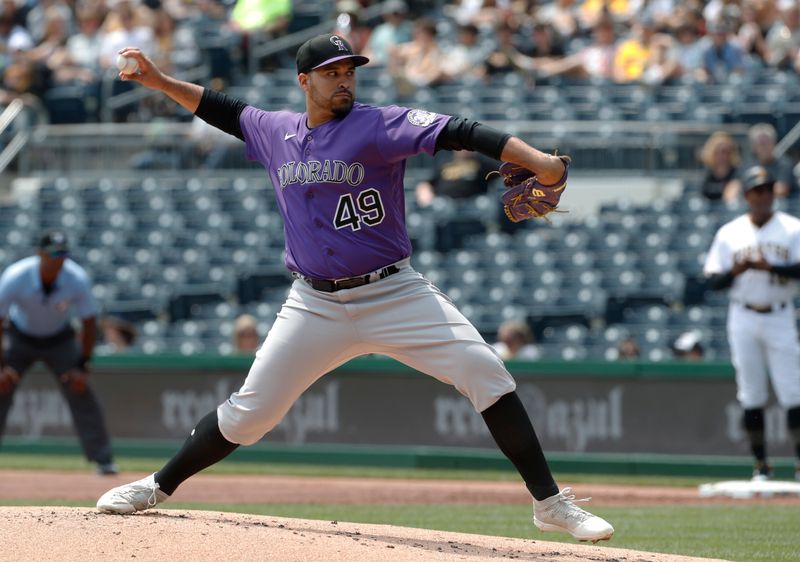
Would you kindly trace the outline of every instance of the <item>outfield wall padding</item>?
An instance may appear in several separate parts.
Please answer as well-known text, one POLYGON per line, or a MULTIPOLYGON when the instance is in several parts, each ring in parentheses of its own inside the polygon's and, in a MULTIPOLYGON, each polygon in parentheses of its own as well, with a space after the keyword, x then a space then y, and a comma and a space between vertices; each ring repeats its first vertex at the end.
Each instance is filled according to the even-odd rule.
MULTIPOLYGON (((737 405, 732 367, 720 363, 570 362, 509 362, 509 367, 518 383, 518 393, 527 407, 545 449, 549 452, 613 454, 705 455, 739 456, 748 454, 737 405)), ((322 378, 303 395, 265 442, 289 445, 342 445, 496 449, 480 415, 452 388, 389 359, 370 357, 354 360, 322 378)), ((96 359, 91 382, 105 409, 111 434, 115 439, 182 440, 198 420, 239 388, 251 363, 247 357, 191 356, 116 356, 96 359)), ((51 376, 39 369, 28 374, 19 388, 7 424, 6 434, 32 444, 43 438, 74 436, 69 412, 51 376)), ((792 450, 783 410, 772 402, 767 411, 767 441, 772 456, 791 456, 792 450)))

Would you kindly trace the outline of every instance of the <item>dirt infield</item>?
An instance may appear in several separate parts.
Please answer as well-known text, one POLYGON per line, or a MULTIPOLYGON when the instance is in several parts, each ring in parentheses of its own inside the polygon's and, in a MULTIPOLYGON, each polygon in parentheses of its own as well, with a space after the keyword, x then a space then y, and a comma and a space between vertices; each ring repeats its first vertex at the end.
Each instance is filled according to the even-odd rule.
POLYGON ((154 511, 125 517, 100 514, 87 508, 43 507, 0 507, 0 549, 4 560, 22 561, 101 562, 140 560, 152 561, 193 562, 210 560, 243 561, 274 560, 284 562, 329 561, 402 562, 467 560, 473 562, 505 560, 533 560, 545 562, 681 562, 701 559, 609 548, 424 530, 399 527, 195 511, 154 511))
MULTIPOLYGON (((263 475, 211 475, 199 474, 186 482, 174 493, 173 500, 182 502, 325 504, 530 504, 530 496, 521 482, 463 481, 412 479, 294 477, 263 475)), ((94 501, 109 488, 144 477, 145 473, 127 473, 111 477, 79 472, 2 470, 0 474, 0 499, 33 500, 94 501)), ((800 497, 755 498, 748 500, 724 498, 700 498, 695 487, 637 486, 586 484, 575 484, 572 491, 579 497, 592 497, 592 505, 610 506, 657 505, 673 504, 766 503, 770 505, 800 505, 800 497)), ((562 488, 572 485, 561 481, 562 488)))
MULTIPOLYGON (((50 560, 92 562, 120 560, 187 561, 221 560, 332 561, 477 561, 506 559, 566 562, 589 560, 599 562, 675 562, 701 559, 596 546, 423 530, 399 527, 196 511, 158 510, 125 517, 100 514, 89 508, 42 507, 0 507, 0 550, 3 560, 24 561, 50 560)), ((185 483, 173 496, 174 501, 239 503, 390 504, 530 504, 530 498, 521 483, 505 482, 375 479, 262 476, 198 475, 185 483)), ((134 472, 108 478, 80 472, 0 470, 0 500, 93 502, 108 488, 145 476, 134 472)), ((737 502, 742 500, 700 499, 695 488, 613 486, 580 484, 573 487, 578 497, 593 496, 592 505, 624 505, 737 502)), ((750 501, 800 505, 800 497, 750 501)))

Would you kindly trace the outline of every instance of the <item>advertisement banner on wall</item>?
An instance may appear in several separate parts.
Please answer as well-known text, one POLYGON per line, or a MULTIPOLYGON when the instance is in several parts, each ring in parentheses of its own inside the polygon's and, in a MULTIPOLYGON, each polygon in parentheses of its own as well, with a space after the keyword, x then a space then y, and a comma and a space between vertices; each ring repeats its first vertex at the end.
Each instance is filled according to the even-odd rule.
MULTIPOLYGON (((741 411, 735 400, 735 385, 732 377, 594 376, 587 374, 540 374, 517 377, 519 396, 527 408, 545 450, 571 452, 743 455, 748 452, 741 424, 741 411)), ((374 369, 343 367, 319 380, 299 398, 282 421, 265 439, 272 442, 298 444, 308 443, 438 446, 496 448, 482 418, 454 388, 414 372, 380 368, 383 361, 373 361, 374 369)), ((92 376, 92 385, 104 409, 111 434, 116 438, 159 439, 184 439, 198 421, 240 387, 246 370, 224 369, 201 372, 172 368, 139 370, 98 368, 92 376)), ((52 377, 40 371, 27 375, 17 392, 6 425, 6 434, 30 439, 75 435, 69 411, 52 377)), ((792 453, 785 422, 785 413, 775 404, 767 409, 767 439, 775 455, 792 453)))

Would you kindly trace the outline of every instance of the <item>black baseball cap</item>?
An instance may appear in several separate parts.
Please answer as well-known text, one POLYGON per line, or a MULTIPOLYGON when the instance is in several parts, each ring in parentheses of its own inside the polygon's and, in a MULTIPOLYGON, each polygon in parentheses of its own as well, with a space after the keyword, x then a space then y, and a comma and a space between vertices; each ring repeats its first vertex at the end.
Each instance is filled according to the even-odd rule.
POLYGON ((60 231, 51 231, 44 234, 40 239, 38 247, 44 252, 51 255, 64 255, 68 254, 69 250, 67 239, 65 234, 60 231))
POLYGON ((313 37, 301 45, 297 51, 296 62, 298 74, 307 73, 315 69, 340 60, 352 59, 356 67, 369 63, 369 58, 354 54, 351 45, 343 38, 337 35, 324 34, 313 37))
POLYGON ((774 184, 774 180, 766 168, 757 164, 746 170, 742 183, 744 192, 746 192, 757 187, 768 185, 771 186, 774 184))

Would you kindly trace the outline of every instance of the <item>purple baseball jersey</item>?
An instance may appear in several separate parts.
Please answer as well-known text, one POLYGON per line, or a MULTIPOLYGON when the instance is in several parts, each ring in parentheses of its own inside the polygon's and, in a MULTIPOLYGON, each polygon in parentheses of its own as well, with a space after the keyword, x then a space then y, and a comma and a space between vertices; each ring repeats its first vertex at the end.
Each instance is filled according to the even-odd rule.
POLYGON ((312 129, 307 128, 306 114, 285 111, 269 112, 248 106, 241 112, 240 121, 246 144, 246 157, 260 162, 270 175, 284 222, 287 268, 306 276, 322 279, 337 279, 363 275, 410 256, 411 246, 405 223, 404 172, 406 158, 422 152, 433 154, 437 137, 451 117, 424 111, 394 106, 376 107, 355 103, 350 113, 312 129))

